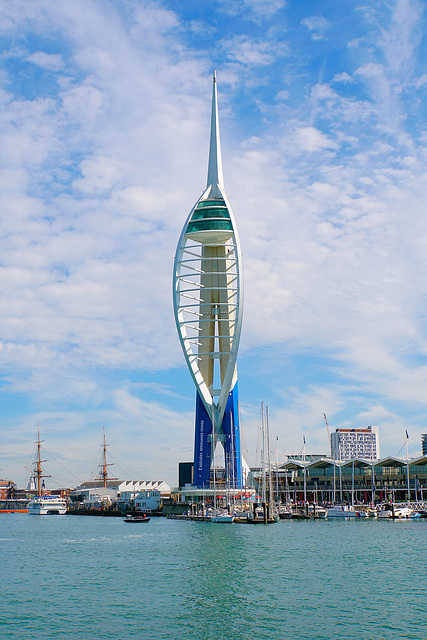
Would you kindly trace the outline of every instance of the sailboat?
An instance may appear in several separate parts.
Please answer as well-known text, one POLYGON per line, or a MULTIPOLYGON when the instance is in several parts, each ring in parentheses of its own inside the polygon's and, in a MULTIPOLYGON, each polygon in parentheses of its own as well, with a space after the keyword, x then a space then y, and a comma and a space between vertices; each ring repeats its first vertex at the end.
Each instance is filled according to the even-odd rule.
POLYGON ((41 448, 40 431, 38 427, 37 452, 37 456, 34 463, 33 476, 36 486, 36 494, 32 500, 28 503, 28 513, 34 515, 65 515, 67 512, 67 504, 66 500, 54 495, 43 494, 45 487, 43 479, 50 476, 44 473, 42 467, 42 462, 46 462, 46 460, 41 460, 41 448))
MULTIPOLYGON (((226 511, 218 509, 217 505, 216 484, 216 475, 215 452, 216 443, 215 440, 215 421, 213 416, 212 423, 212 458, 213 480, 213 503, 214 509, 210 517, 210 522, 215 523, 233 523, 234 517, 226 511)), ((227 463, 225 466, 227 467, 227 463)))
POLYGON ((271 468, 270 445, 270 440, 268 414, 268 407, 264 407, 263 401, 261 404, 261 431, 262 435, 261 462, 262 473, 261 478, 261 504, 258 505, 254 503, 253 508, 253 512, 247 517, 247 524, 268 524, 278 522, 278 517, 273 500, 271 468), (268 481, 268 501, 267 498, 267 479, 268 481), (267 474, 266 465, 268 465, 268 476, 267 474))

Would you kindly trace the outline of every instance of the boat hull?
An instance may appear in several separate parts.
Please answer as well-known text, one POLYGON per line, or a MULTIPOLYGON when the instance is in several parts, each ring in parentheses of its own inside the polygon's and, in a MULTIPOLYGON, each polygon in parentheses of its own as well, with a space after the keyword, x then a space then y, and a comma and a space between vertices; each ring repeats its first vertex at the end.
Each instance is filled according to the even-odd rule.
POLYGON ((335 507, 325 510, 327 511, 326 516, 328 518, 353 518, 358 517, 358 513, 345 506, 341 506, 339 507, 335 507))
POLYGON ((27 500, 15 499, 17 500, 11 499, 0 500, 0 513, 28 513, 28 505, 29 501, 27 500))

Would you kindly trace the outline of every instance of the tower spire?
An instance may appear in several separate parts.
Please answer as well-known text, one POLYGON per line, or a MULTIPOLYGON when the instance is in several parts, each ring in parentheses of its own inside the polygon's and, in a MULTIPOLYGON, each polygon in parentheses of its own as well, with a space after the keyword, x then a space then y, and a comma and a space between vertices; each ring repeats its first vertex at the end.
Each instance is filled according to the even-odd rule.
POLYGON ((218 109, 217 90, 216 75, 216 71, 214 71, 213 76, 212 108, 210 145, 208 169, 207 183, 207 187, 212 186, 210 195, 214 197, 221 197, 221 194, 218 188, 218 186, 224 189, 222 164, 220 143, 218 109))

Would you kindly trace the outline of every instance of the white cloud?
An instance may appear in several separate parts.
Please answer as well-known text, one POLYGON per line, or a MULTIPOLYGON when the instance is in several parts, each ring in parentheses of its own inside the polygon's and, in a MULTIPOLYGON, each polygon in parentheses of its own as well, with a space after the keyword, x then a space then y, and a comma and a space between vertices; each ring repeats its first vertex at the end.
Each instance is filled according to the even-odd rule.
POLYGON ((286 6, 286 0, 221 0, 221 4, 224 11, 229 14, 234 16, 240 14, 251 17, 257 20, 261 20, 272 17, 281 9, 286 6))
POLYGON ((326 149, 331 149, 335 150, 338 148, 338 144, 316 128, 312 127, 301 127, 295 130, 294 139, 294 143, 300 152, 314 153, 326 149))
POLYGON ((342 83, 346 84, 354 82, 353 78, 346 72, 336 74, 333 78, 333 82, 342 83))
POLYGON ((58 71, 63 68, 63 63, 62 56, 58 54, 47 54, 41 51, 38 51, 27 57, 28 61, 45 69, 52 71, 58 71))
POLYGON ((240 35, 228 40, 223 41, 222 44, 228 55, 231 60, 247 65, 255 65, 262 66, 269 65, 275 60, 277 56, 286 55, 287 51, 287 47, 283 43, 279 45, 268 40, 258 41, 252 39, 245 36, 240 35))
POLYGON ((309 31, 313 40, 320 40, 325 38, 325 33, 330 27, 330 23, 325 17, 321 16, 309 16, 311 17, 304 18, 301 22, 309 31))

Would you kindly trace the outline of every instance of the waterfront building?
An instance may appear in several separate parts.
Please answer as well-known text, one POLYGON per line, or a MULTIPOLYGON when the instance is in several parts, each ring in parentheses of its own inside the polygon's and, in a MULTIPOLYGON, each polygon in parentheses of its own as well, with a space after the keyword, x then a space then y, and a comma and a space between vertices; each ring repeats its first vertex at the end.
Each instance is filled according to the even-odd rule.
POLYGON ((207 488, 211 482, 211 471, 216 444, 220 442, 224 450, 225 463, 229 482, 235 489, 242 485, 242 465, 239 424, 237 374, 236 363, 242 320, 241 250, 233 213, 224 188, 220 144, 216 77, 214 73, 213 82, 210 147, 206 187, 187 217, 179 240, 175 257, 173 282, 174 292, 174 312, 177 329, 184 355, 196 388, 195 432, 193 482, 194 487, 207 488))
POLYGON ((367 428, 351 429, 339 428, 332 432, 330 437, 331 443, 331 457, 337 461, 347 461, 356 458, 361 458, 367 460, 378 460, 380 457, 379 426, 368 426, 367 428))
POLYGON ((112 479, 105 481, 102 478, 97 480, 84 482, 80 485, 70 492, 70 499, 74 502, 81 502, 86 506, 91 507, 104 505, 108 506, 112 503, 130 503, 140 492, 147 491, 158 491, 163 499, 170 498, 171 492, 171 487, 166 483, 162 481, 124 481, 116 479, 112 479))
POLYGON ((152 511, 159 510, 161 506, 162 500, 161 492, 158 490, 152 489, 143 491, 137 494, 134 499, 134 506, 135 510, 145 511, 146 510, 152 511))
MULTIPOLYGON (((395 457, 389 457, 374 461, 356 458, 341 463, 331 458, 322 458, 309 462, 301 460, 291 459, 279 467, 278 481, 279 485, 279 498, 285 502, 289 497, 296 501, 301 501, 305 496, 308 501, 316 503, 341 501, 351 503, 352 501, 370 503, 373 497, 378 501, 390 500, 394 502, 410 499, 415 500, 424 500, 427 495, 427 455, 407 460, 395 457)), ((272 470, 272 474, 276 477, 276 470, 272 470)))
POLYGON ((8 480, 6 480, 0 479, 0 500, 9 499, 15 497, 15 493, 16 487, 14 483, 8 480))

